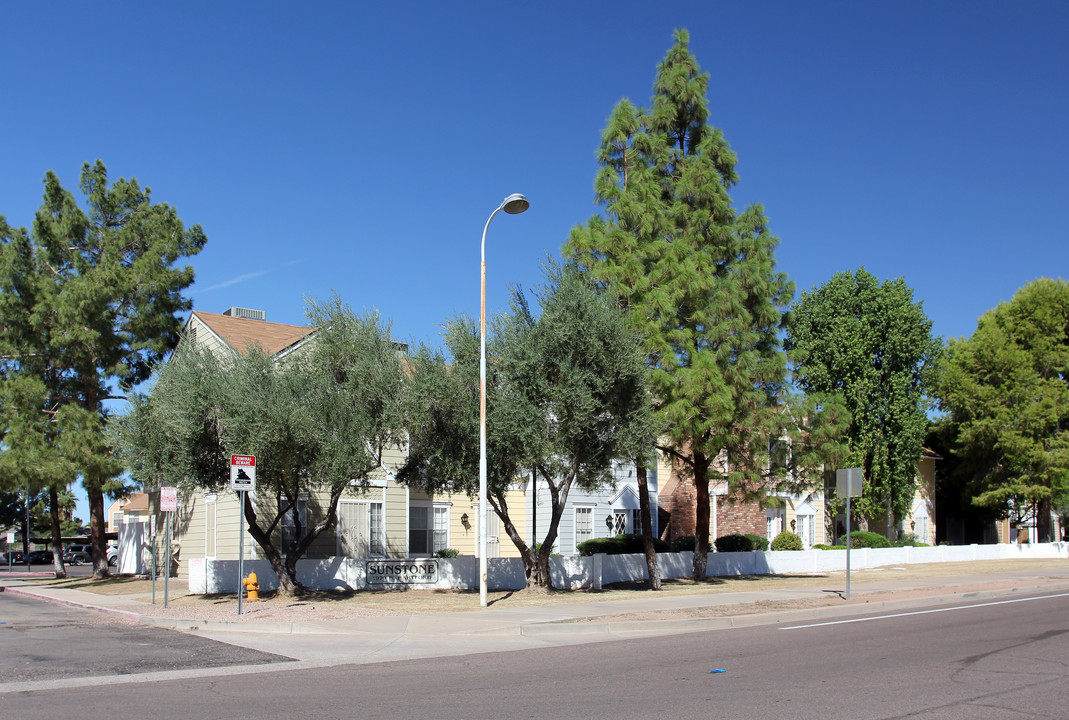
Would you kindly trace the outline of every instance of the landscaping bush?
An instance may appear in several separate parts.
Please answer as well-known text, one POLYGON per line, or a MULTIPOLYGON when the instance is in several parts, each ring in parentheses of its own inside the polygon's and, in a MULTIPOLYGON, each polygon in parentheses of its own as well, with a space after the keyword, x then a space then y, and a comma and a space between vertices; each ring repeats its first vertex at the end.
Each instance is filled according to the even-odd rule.
POLYGON ((801 538, 793 532, 787 531, 783 531, 778 534, 771 543, 771 549, 774 551, 802 551, 804 548, 801 538))
POLYGON ((843 545, 814 544, 812 547, 817 550, 845 550, 847 546, 843 545))
MULTIPOLYGON (((543 543, 536 543, 532 548, 533 554, 537 557, 539 554, 543 543)), ((562 557, 562 555, 558 553, 554 552, 556 546, 554 545, 551 549, 550 557, 562 557)))
POLYGON ((911 533, 905 533, 898 539, 892 543, 892 547, 926 547, 929 546, 925 543, 918 541, 915 535, 911 533))
POLYGON ((856 531, 851 533, 851 544, 852 548, 887 548, 891 547, 890 541, 884 536, 874 532, 866 531, 856 531))
POLYGON ((451 548, 445 548, 435 552, 434 556, 438 558, 457 558, 459 555, 459 551, 455 549, 451 548))
POLYGON ((763 536, 755 534, 746 534, 745 536, 751 540, 753 550, 757 550, 764 551, 769 549, 769 541, 763 536))
MULTIPOLYGON (((644 554, 645 550, 642 534, 622 534, 613 537, 595 538, 581 543, 576 547, 580 555, 589 556, 596 554, 644 554)), ((654 537, 654 548, 657 553, 669 552, 670 548, 667 542, 654 537)))
POLYGON ((696 545, 696 536, 684 536, 674 539, 671 544, 671 548, 673 552, 695 551, 696 545))
POLYGON ((729 534, 716 539, 714 543, 717 552, 747 552, 753 550, 753 542, 748 536, 739 534, 729 534))

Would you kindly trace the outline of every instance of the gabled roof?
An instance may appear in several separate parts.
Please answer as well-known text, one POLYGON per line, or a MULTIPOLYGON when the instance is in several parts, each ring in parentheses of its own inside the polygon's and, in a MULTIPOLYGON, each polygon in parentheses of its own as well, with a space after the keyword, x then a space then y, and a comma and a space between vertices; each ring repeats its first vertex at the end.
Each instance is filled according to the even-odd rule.
POLYGON ((120 507, 124 512, 147 511, 149 508, 149 497, 147 493, 143 492, 137 492, 129 496, 126 502, 120 507))
POLYGON ((293 346, 312 333, 313 328, 270 322, 266 321, 198 311, 194 311, 191 315, 190 320, 195 317, 235 351, 244 355, 251 346, 259 344, 268 355, 276 355, 293 346))

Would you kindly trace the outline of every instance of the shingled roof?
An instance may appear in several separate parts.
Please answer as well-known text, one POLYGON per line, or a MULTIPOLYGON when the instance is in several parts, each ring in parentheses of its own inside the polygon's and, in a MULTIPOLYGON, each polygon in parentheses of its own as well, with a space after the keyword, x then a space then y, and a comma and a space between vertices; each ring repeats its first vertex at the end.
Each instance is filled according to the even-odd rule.
POLYGON ((222 340, 237 352, 243 354, 251 347, 258 344, 270 355, 275 355, 294 345, 311 333, 313 329, 308 327, 291 325, 200 311, 194 311, 191 316, 195 316, 222 340))

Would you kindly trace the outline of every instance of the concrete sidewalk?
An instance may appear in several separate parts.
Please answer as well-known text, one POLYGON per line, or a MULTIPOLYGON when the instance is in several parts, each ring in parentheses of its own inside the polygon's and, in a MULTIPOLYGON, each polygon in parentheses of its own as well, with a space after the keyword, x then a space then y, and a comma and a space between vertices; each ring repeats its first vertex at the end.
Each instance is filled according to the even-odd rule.
POLYGON ((1069 591, 1069 563, 1058 562, 1042 568, 991 572, 961 573, 962 564, 955 564, 953 574, 914 578, 890 569, 853 584, 850 601, 844 598, 845 576, 840 572, 806 587, 772 588, 773 583, 755 577, 751 591, 692 594, 636 591, 634 599, 604 601, 595 594, 577 593, 575 602, 509 607, 493 606, 472 611, 345 618, 321 621, 225 620, 199 618, 195 606, 179 617, 154 615, 154 606, 124 595, 103 595, 80 590, 37 584, 31 579, 0 578, 4 591, 106 613, 132 621, 181 630, 235 644, 306 659, 363 662, 583 642, 774 623, 789 620, 831 618, 892 608, 896 610, 968 599, 1069 591))

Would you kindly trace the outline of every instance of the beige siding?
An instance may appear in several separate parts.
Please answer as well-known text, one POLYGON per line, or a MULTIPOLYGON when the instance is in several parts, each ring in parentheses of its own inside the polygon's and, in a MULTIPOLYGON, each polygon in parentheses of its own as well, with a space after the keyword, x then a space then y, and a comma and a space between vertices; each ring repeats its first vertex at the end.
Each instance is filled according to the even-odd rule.
POLYGON ((391 482, 386 488, 385 518, 386 556, 392 558, 405 558, 408 553, 408 488, 391 482))
POLYGON ((231 356, 233 350, 225 343, 195 315, 191 315, 189 323, 189 331, 194 334, 196 346, 209 349, 215 355, 220 358, 231 356))

